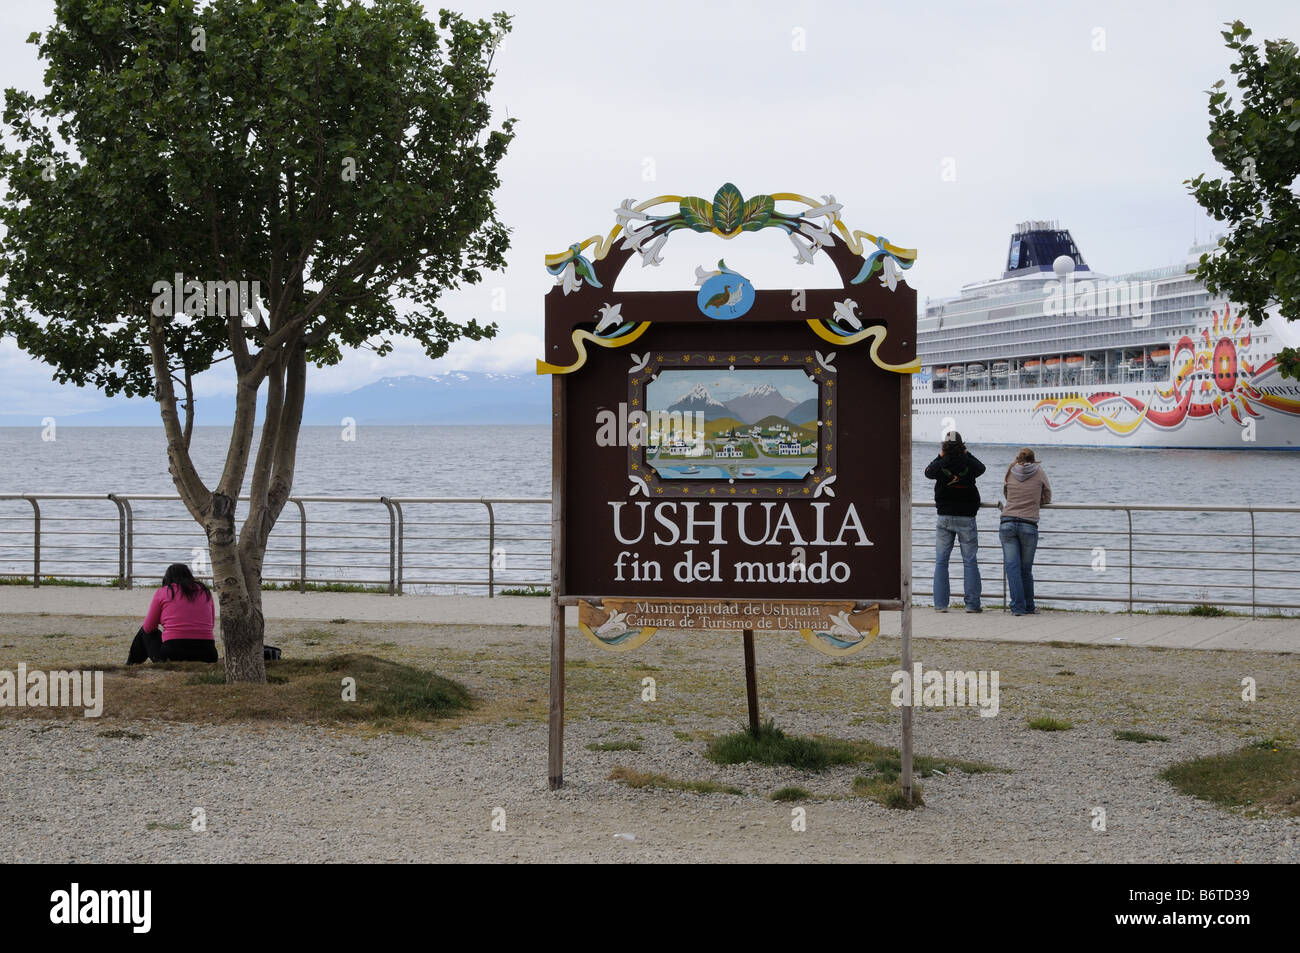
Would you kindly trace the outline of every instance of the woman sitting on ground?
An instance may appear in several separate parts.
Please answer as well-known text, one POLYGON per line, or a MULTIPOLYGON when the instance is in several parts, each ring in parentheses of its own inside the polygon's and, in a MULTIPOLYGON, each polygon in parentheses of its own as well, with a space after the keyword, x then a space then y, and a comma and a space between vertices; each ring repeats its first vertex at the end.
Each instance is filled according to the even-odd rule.
POLYGON ((212 595, 206 586, 194 577, 186 564, 178 563, 169 566, 163 578, 161 587, 155 592, 144 621, 131 646, 127 664, 139 664, 148 659, 155 662, 174 661, 218 662, 214 636, 215 613, 212 595))

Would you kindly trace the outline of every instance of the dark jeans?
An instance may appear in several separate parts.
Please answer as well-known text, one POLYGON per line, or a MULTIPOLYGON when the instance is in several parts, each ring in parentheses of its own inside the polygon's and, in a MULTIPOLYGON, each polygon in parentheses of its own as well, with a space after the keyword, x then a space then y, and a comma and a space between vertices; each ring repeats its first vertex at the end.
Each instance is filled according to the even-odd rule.
POLYGON ((163 641, 160 630, 156 629, 147 633, 140 627, 130 647, 127 665, 143 663, 147 659, 154 662, 177 661, 189 661, 218 662, 214 639, 175 639, 163 641))
POLYGON ((1033 562, 1038 540, 1038 526, 1030 522, 1005 519, 1000 522, 999 535, 1003 553, 1010 607, 1013 615, 1031 614, 1035 612, 1034 583, 1032 572, 1033 562))

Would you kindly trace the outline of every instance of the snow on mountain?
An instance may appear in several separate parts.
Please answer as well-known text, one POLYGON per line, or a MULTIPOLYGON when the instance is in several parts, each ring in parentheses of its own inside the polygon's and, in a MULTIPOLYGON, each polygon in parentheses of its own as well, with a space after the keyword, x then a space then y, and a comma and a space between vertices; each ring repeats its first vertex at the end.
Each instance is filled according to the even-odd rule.
POLYGON ((698 382, 694 387, 666 408, 667 412, 703 412, 706 420, 716 419, 730 414, 727 405, 713 397, 706 386, 698 382))

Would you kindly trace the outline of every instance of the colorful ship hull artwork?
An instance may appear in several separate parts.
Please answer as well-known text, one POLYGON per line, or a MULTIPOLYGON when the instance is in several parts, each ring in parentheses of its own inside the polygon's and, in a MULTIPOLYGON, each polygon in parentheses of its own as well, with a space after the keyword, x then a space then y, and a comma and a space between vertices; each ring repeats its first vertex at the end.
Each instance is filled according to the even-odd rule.
POLYGON ((1131 435, 1144 425, 1170 430, 1183 427, 1186 422, 1228 413, 1237 424, 1246 427, 1248 419, 1262 419, 1264 408, 1300 417, 1300 400, 1262 389, 1270 383, 1281 383, 1275 356, 1256 369, 1249 360, 1250 334, 1243 331, 1242 317, 1232 318, 1230 307, 1215 315, 1212 327, 1201 329, 1200 346, 1185 334, 1172 349, 1173 363, 1177 370, 1171 388, 1157 389, 1158 399, 1149 402, 1111 391, 1039 401, 1034 410, 1043 412, 1042 422, 1052 431, 1059 431, 1076 424, 1089 429, 1104 429, 1121 436, 1131 435))
POLYGON ((1246 321, 1229 301, 1211 295, 1194 274, 1199 257, 1214 246, 1194 247, 1184 263, 1110 278, 1090 271, 1068 232, 1051 222, 1023 222, 1012 237, 1006 269, 1000 278, 965 286, 958 297, 928 302, 918 324, 918 349, 923 371, 913 377, 914 440, 934 442, 952 428, 974 444, 1265 450, 1300 449, 1300 382, 1282 378, 1276 356, 1285 346, 1300 346, 1300 328, 1272 314, 1258 327, 1246 321))

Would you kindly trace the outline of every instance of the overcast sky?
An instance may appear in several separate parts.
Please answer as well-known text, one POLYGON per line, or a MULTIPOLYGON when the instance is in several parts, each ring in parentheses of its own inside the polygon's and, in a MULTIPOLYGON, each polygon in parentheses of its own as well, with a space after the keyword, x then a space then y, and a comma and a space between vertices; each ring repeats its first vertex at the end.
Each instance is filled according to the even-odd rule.
MULTIPOLYGON (((1174 263, 1212 230, 1181 182, 1215 168, 1206 145, 1206 88, 1228 74, 1230 57, 1219 34, 1222 22, 1241 17, 1259 38, 1300 38, 1300 4, 1290 0, 1222 2, 837 2, 579 2, 522 5, 499 57, 494 107, 518 120, 517 137, 502 167, 501 218, 514 229, 507 271, 443 299, 449 315, 496 320, 502 328, 496 341, 458 346, 436 364, 406 345, 384 359, 359 351, 334 368, 312 372, 311 387, 343 392, 385 376, 465 369, 531 372, 540 346, 542 298, 552 283, 541 258, 613 226, 612 210, 622 199, 671 194, 711 195, 726 180, 745 193, 785 191, 836 196, 844 222, 920 251, 907 280, 923 299, 954 294, 962 284, 999 274, 1014 223, 1031 218, 1056 219, 1071 232, 1092 269, 1113 274, 1174 263)), ((829 261, 797 267, 784 234, 770 230, 725 243, 713 236, 675 233, 657 270, 630 262, 620 288, 692 288, 694 267, 721 257, 761 288, 831 285, 829 261)), ((50 383, 50 370, 0 342, 0 414, 65 414, 105 405, 102 396, 50 383)), ((52 0, 0 0, 0 86, 39 90, 43 70, 25 36, 53 21, 52 0)), ((201 392, 233 391, 226 364, 202 383, 201 392)), ((472 16, 486 16, 506 2, 444 2, 472 16)))

